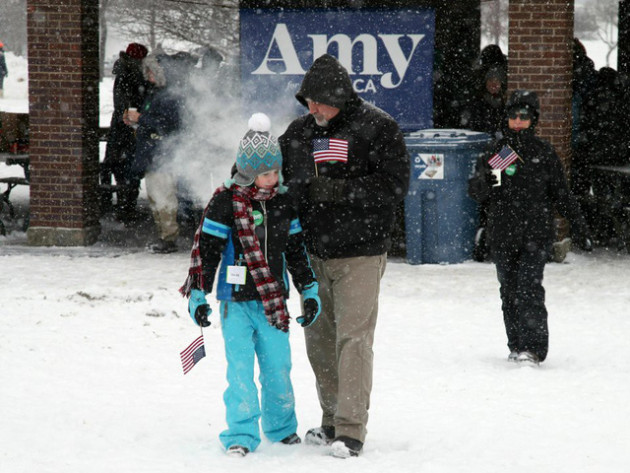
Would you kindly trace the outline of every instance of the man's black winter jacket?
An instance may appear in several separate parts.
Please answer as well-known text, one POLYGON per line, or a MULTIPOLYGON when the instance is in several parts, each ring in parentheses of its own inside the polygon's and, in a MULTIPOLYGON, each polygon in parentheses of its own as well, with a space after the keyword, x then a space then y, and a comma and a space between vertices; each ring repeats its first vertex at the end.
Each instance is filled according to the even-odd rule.
POLYGON ((283 174, 290 193, 298 200, 300 219, 305 230, 305 239, 309 252, 323 259, 379 255, 388 250, 396 205, 406 196, 409 183, 409 159, 404 140, 397 124, 388 114, 356 97, 332 120, 327 128, 319 127, 311 115, 304 115, 293 122, 279 139, 283 156, 283 174), (309 198, 308 187, 310 181, 316 174, 316 168, 312 152, 315 138, 336 138, 348 141, 348 162, 328 162, 317 164, 317 176, 345 180, 342 199, 336 202, 313 203, 309 198))

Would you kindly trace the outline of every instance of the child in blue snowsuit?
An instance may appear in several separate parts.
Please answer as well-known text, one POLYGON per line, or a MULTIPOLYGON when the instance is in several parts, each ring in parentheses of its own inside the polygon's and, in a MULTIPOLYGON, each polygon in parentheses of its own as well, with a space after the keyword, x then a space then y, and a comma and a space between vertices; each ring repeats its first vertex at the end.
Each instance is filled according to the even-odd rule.
POLYGON ((314 323, 320 312, 318 285, 302 240, 301 227, 294 207, 283 186, 280 173, 282 158, 276 138, 269 134, 269 120, 265 114, 254 114, 249 122, 250 129, 240 143, 236 161, 236 174, 217 190, 208 204, 195 238, 188 279, 180 291, 189 297, 189 314, 198 325, 208 326, 211 310, 204 296, 211 292, 218 268, 217 297, 220 301, 221 321, 226 353, 228 387, 224 394, 228 428, 220 434, 220 439, 229 454, 243 456, 255 450, 260 443, 259 418, 264 434, 269 440, 286 444, 301 443, 301 438, 296 433, 297 426, 293 388, 290 380, 291 360, 288 329, 289 316, 286 304, 289 287, 287 268, 291 273, 293 282, 303 298, 304 312, 297 320, 304 328, 314 323), (255 355, 260 363, 261 405, 253 377, 255 355))

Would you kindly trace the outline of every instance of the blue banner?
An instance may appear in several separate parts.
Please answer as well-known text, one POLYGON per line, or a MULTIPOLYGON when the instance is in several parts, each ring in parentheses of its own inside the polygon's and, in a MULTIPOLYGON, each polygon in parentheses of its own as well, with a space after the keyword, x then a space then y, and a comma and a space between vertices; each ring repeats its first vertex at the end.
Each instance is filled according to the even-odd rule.
POLYGON ((354 89, 363 99, 383 109, 395 118, 404 131, 432 128, 433 93, 432 80, 435 21, 433 10, 421 9, 353 10, 324 10, 320 9, 282 10, 242 9, 240 17, 242 94, 250 112, 260 111, 277 116, 280 111, 290 119, 307 111, 294 97, 307 70, 316 58, 326 53, 337 57, 350 74, 354 89))

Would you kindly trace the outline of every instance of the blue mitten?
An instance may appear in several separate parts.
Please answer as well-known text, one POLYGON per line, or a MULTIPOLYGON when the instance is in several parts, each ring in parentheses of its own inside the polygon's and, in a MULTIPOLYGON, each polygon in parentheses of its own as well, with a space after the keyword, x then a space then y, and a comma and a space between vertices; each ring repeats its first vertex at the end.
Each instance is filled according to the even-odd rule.
POLYGON ((317 282, 313 282, 302 291, 302 295, 304 300, 304 314, 296 318, 296 321, 303 327, 307 327, 313 324, 316 320, 321 312, 321 301, 318 295, 319 286, 317 282))
POLYGON ((189 299, 188 306, 189 313, 194 322, 202 327, 207 327, 211 325, 210 321, 208 319, 212 312, 203 291, 196 289, 192 289, 189 299))

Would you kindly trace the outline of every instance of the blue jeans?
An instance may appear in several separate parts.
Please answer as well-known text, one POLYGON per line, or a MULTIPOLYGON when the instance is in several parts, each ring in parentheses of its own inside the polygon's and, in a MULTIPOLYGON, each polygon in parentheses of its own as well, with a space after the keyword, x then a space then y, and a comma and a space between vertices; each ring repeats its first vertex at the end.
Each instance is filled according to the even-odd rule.
POLYGON ((246 302, 221 302, 221 318, 227 364, 227 375, 228 387, 224 394, 224 399, 228 428, 220 434, 220 440, 226 449, 233 445, 241 445, 253 452, 260 443, 259 418, 265 435, 271 442, 277 442, 297 431, 294 394, 290 378, 291 358, 289 335, 269 325, 266 319, 261 301, 248 301, 246 302), (257 386, 254 381, 254 356, 258 358, 260 374, 261 400, 259 405, 257 386))

